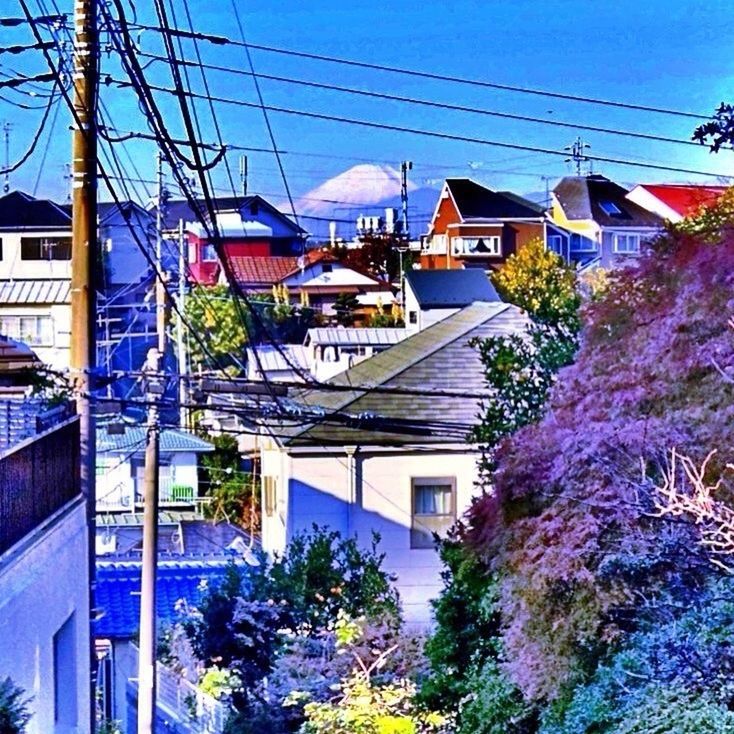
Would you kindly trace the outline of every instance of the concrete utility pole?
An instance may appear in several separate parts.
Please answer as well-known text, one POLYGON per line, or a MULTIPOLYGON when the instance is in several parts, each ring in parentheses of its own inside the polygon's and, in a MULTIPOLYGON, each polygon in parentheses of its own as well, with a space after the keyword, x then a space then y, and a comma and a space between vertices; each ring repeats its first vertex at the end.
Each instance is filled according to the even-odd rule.
POLYGON ((244 155, 239 158, 239 170, 241 182, 242 190, 242 195, 247 197, 248 183, 248 157, 244 155))
MULTIPOLYGON (((179 317, 179 323, 176 331, 179 381, 179 412, 180 428, 184 429, 188 427, 187 389, 186 378, 188 373, 186 347, 184 332, 184 326, 179 317)), ((186 268, 186 240, 184 234, 184 225, 183 220, 179 220, 178 235, 179 254, 178 271, 178 300, 177 307, 180 314, 185 313, 186 280, 185 272, 186 268)))
POLYGON ((163 160, 160 151, 157 157, 157 209, 155 259, 156 269, 156 314, 157 348, 150 349, 143 370, 146 374, 145 392, 148 401, 147 432, 144 471, 144 507, 139 646, 138 697, 138 734, 152 734, 155 729, 155 718, 157 691, 156 678, 156 598, 158 532, 160 429, 159 422, 158 400, 164 389, 161 372, 164 366, 166 343, 167 312, 166 293, 162 268, 162 238, 164 197, 163 160))
POLYGON ((3 125, 3 129, 5 152, 5 167, 6 173, 5 173, 3 189, 4 193, 8 193, 10 190, 10 173, 8 169, 10 168, 10 132, 12 128, 12 124, 6 121, 3 125))
POLYGON ((582 174, 582 165, 585 163, 590 163, 590 158, 584 154, 584 150, 590 148, 591 146, 583 141, 580 137, 578 137, 571 146, 567 146, 563 149, 571 152, 571 157, 566 159, 565 162, 573 162, 576 169, 576 176, 580 177, 582 174))
POLYGON ((411 161, 401 161, 401 196, 402 214, 403 234, 406 239, 409 239, 408 203, 408 171, 412 170, 413 165, 411 161))
MULTIPOLYGON (((71 376, 77 393, 77 408, 80 418, 80 474, 81 488, 86 501, 89 549, 90 621, 93 625, 95 564, 95 457, 96 432, 91 410, 92 371, 96 364, 96 282, 97 224, 97 109, 98 55, 97 0, 76 0, 74 8, 72 176, 71 336, 70 355, 71 376)), ((90 732, 95 729, 96 658, 93 629, 90 623, 90 732)))

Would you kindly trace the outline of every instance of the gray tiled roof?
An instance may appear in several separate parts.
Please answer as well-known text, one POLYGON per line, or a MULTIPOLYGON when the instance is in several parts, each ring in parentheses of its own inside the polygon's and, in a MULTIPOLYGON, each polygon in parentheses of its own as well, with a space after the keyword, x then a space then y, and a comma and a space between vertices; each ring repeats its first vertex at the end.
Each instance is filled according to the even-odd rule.
MULTIPOLYGON (((528 321, 519 309, 511 305, 496 302, 473 304, 335 377, 330 383, 343 386, 408 388, 422 393, 406 395, 365 390, 344 391, 312 390, 292 395, 293 399, 309 406, 356 415, 370 413, 394 419, 406 419, 417 422, 451 422, 468 426, 476 423, 481 393, 486 393, 482 365, 477 350, 468 344, 472 339, 524 331, 528 321), (468 392, 472 397, 440 396, 430 391, 468 392)), ((317 423, 304 428, 280 429, 288 437, 280 440, 287 445, 352 444, 396 445, 455 442, 437 432, 432 436, 388 433, 323 423, 317 423)))
MULTIPOLYGON (((114 453, 144 452, 146 439, 146 428, 142 426, 125 426, 125 432, 120 435, 108 433, 104 426, 99 426, 97 433, 97 451, 101 453, 109 452, 114 453)), ((183 452, 208 452, 214 450, 214 446, 208 442, 190 433, 173 429, 163 429, 160 436, 160 453, 183 452)))
POLYGON ((31 229, 35 228, 64 229, 71 228, 71 215, 68 211, 50 200, 37 199, 30 195, 20 191, 14 191, 0 197, 0 229, 31 229))
POLYGON ((600 175, 596 174, 588 176, 571 176, 563 178, 554 189, 554 193, 568 220, 592 220, 601 226, 614 227, 661 227, 664 221, 657 215, 641 207, 627 198, 627 189, 600 175), (619 214, 608 214, 600 205, 608 201, 619 210, 619 214))
POLYGON ((454 308, 463 307, 478 301, 497 302, 501 300, 483 269, 454 270, 414 270, 406 273, 405 279, 413 292, 421 308, 454 308))

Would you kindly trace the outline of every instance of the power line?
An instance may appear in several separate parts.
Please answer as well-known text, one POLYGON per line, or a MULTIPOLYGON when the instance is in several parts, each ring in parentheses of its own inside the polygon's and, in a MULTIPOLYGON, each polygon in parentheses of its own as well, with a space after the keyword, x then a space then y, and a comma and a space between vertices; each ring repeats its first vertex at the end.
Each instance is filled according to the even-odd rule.
MULTIPOLYGON (((269 105, 268 109, 272 111, 326 121, 343 123, 377 129, 394 131, 440 139, 468 143, 513 150, 519 150, 559 157, 567 157, 567 152, 558 150, 492 140, 432 130, 427 130, 361 119, 344 117, 335 115, 269 105)), ((727 176, 714 172, 601 156, 594 156, 595 161, 625 166, 701 176, 734 179, 732 175, 727 176)), ((212 100, 226 104, 249 108, 259 108, 258 104, 235 99, 216 96, 212 100)), ((178 96, 181 92, 163 86, 149 85, 151 90, 178 96)), ((124 87, 130 86, 130 82, 110 78, 109 82, 124 87)), ((194 98, 205 98, 205 95, 189 91, 182 93, 194 98)))
MULTIPOLYGON (((582 130, 652 141, 698 147, 699 143, 694 141, 626 130, 569 122, 503 112, 489 109, 449 103, 432 100, 378 92, 299 78, 287 77, 263 73, 255 73, 207 63, 206 68, 213 70, 259 79, 265 79, 295 85, 344 93, 378 99, 393 101, 445 110, 463 112, 518 121, 534 123, 576 130, 582 130)), ((142 53, 139 55, 158 61, 165 61, 164 57, 154 54, 142 53)), ((182 60, 178 62, 185 65, 194 65, 192 61, 182 60)))
MULTIPOLYGON (((709 115, 653 106, 585 96, 540 89, 504 84, 446 74, 440 74, 413 69, 404 68, 383 64, 370 63, 356 60, 277 47, 268 45, 247 43, 212 34, 196 33, 196 38, 220 45, 242 46, 271 53, 387 72, 410 76, 460 84, 560 99, 571 101, 668 115, 700 120, 708 119, 709 115)), ((136 27, 161 33, 171 33, 183 37, 192 37, 189 33, 180 29, 172 29, 166 30, 153 26, 137 24, 136 27)))

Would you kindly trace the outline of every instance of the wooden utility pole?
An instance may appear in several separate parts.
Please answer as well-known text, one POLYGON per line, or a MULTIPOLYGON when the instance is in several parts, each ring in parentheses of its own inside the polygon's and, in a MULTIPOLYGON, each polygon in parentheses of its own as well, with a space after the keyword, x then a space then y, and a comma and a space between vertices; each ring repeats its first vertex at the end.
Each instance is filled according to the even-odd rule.
POLYGON ((408 197, 408 171, 412 170, 413 165, 412 161, 401 161, 401 199, 402 213, 403 235, 407 240, 409 237, 408 197))
POLYGON ((86 501, 89 557, 88 569, 90 589, 90 732, 95 729, 96 659, 93 630, 95 562, 95 456, 96 431, 91 409, 92 371, 96 364, 96 339, 97 189, 97 109, 98 55, 97 0, 76 0, 74 9, 73 99, 72 178, 71 340, 70 361, 72 377, 77 393, 77 408, 80 418, 80 470, 81 488, 86 501))
MULTIPOLYGON (((184 331, 185 326, 179 315, 178 326, 176 331, 179 383, 179 420, 181 429, 186 429, 188 425, 187 390, 186 377, 188 372, 185 336, 184 331)), ((185 314, 186 278, 185 274, 186 270, 186 243, 183 220, 179 220, 178 235, 179 256, 178 267, 178 294, 177 307, 179 314, 185 314)))
POLYGON ((157 347, 149 350, 144 370, 146 374, 145 391, 149 402, 144 472, 144 506, 139 646, 137 734, 154 734, 157 691, 156 676, 156 600, 158 533, 160 435, 158 400, 164 389, 162 375, 164 368, 166 344, 167 311, 165 277, 162 267, 162 240, 164 196, 163 165, 162 156, 159 152, 157 159, 157 180, 158 184, 155 251, 156 281, 156 313, 157 347))

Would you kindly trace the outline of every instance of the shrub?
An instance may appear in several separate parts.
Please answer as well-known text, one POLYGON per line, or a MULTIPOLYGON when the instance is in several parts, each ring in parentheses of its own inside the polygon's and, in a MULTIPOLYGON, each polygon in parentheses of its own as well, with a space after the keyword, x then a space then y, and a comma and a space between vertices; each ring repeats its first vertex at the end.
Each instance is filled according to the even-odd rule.
POLYGON ((25 731, 25 727, 31 718, 31 714, 28 709, 31 699, 23 699, 24 691, 13 683, 13 681, 7 676, 4 680, 0 680, 0 733, 5 734, 21 734, 25 731))

